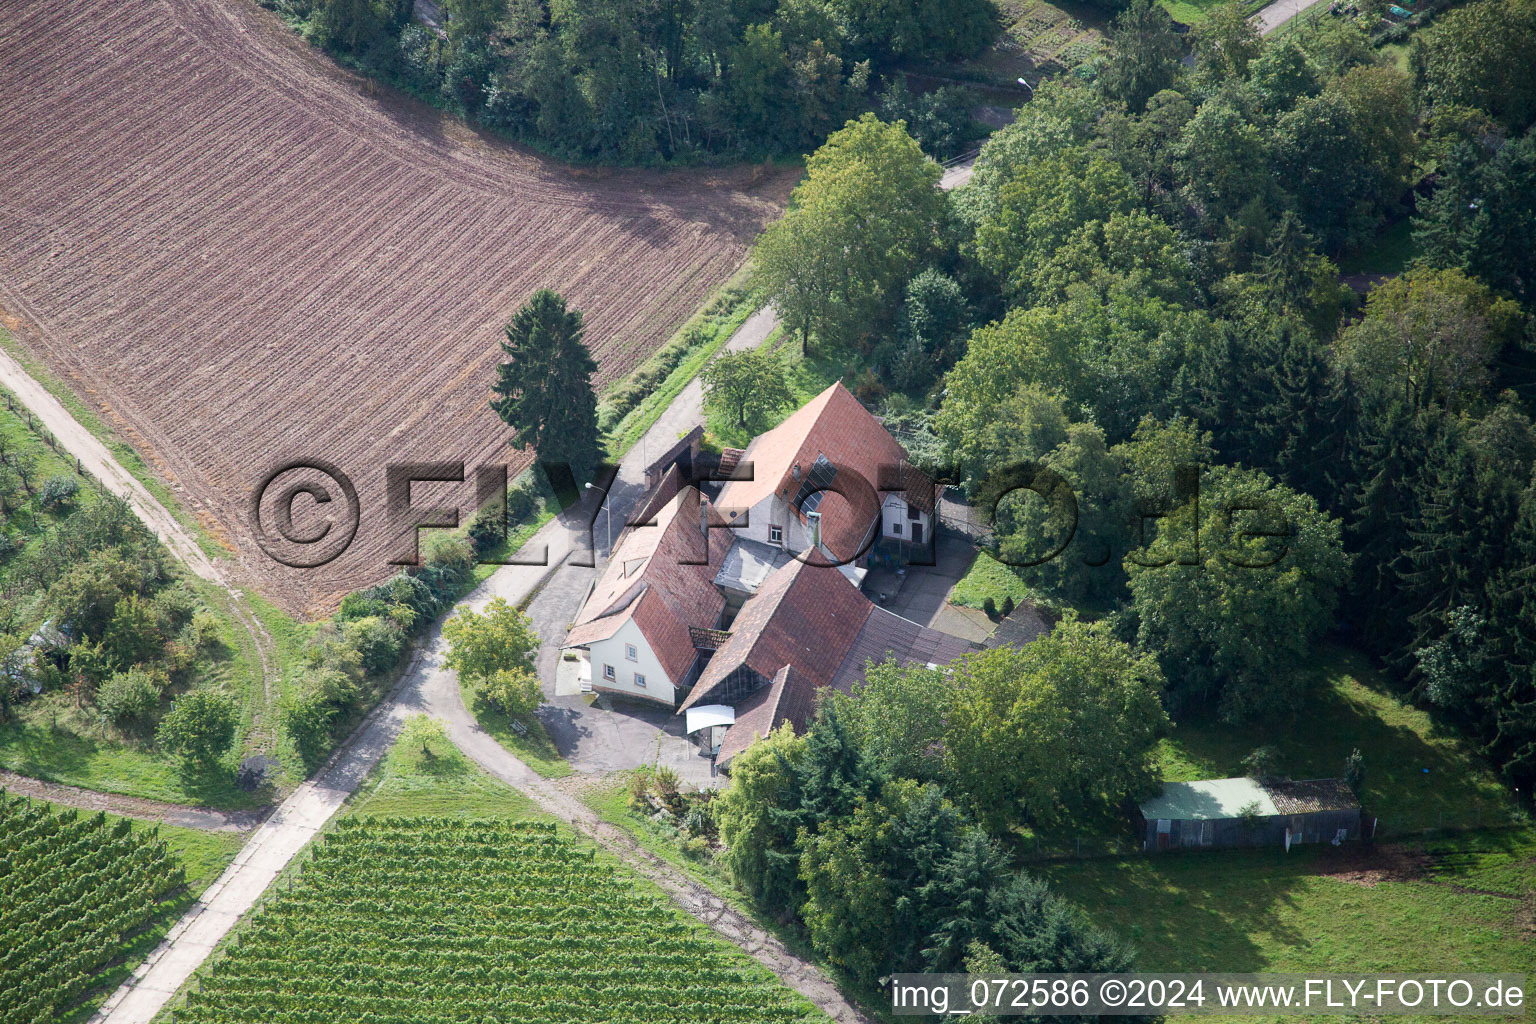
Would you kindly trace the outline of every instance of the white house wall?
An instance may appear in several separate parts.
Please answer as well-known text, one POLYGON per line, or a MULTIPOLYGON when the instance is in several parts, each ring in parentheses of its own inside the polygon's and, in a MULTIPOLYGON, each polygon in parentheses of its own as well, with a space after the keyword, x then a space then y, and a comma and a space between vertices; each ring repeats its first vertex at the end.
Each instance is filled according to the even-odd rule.
POLYGON ((923 543, 927 543, 932 537, 931 518, 928 513, 920 511, 917 520, 908 519, 908 505, 897 493, 890 493, 885 498, 882 508, 881 534, 886 537, 911 541, 911 524, 916 523, 922 525, 923 543), (901 527, 899 533, 893 528, 898 525, 901 527))
POLYGON ((631 620, 622 625, 609 639, 592 643, 589 647, 593 690, 629 695, 652 700, 669 705, 675 704, 675 681, 668 676, 637 625, 631 620), (636 649, 636 660, 632 661, 625 657, 625 644, 633 644, 636 649), (617 678, 613 680, 607 679, 604 669, 605 665, 613 665, 617 678), (634 685, 635 672, 641 673, 647 682, 644 688, 634 685))

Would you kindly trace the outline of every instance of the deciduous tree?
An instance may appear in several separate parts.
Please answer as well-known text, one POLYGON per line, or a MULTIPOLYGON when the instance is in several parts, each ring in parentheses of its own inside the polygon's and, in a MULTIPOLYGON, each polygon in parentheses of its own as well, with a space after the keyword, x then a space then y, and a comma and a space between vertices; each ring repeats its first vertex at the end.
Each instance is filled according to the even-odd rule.
POLYGON ((745 430, 754 424, 761 424, 776 411, 794 404, 794 395, 789 386, 783 363, 779 358, 758 348, 734 352, 723 352, 708 363, 701 374, 706 407, 717 409, 731 416, 738 427, 745 430))
POLYGON ((940 169, 899 125, 886 124, 867 114, 831 136, 807 161, 807 179, 796 188, 786 215, 763 231, 754 250, 755 275, 775 306, 807 347, 811 333, 833 345, 853 344, 871 333, 897 309, 904 286, 936 247, 946 202, 938 187, 940 169))

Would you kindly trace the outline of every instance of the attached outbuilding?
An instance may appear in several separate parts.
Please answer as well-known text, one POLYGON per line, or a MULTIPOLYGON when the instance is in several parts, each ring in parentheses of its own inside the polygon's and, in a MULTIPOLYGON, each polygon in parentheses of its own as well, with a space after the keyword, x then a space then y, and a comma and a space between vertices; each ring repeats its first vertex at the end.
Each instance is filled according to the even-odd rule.
POLYGON ((1340 779, 1305 780, 1231 778, 1223 779, 1165 783, 1161 794, 1140 804, 1140 823, 1146 851, 1153 852, 1182 848, 1250 846, 1282 846, 1287 849, 1299 843, 1340 843, 1361 838, 1361 807, 1350 787, 1340 779))

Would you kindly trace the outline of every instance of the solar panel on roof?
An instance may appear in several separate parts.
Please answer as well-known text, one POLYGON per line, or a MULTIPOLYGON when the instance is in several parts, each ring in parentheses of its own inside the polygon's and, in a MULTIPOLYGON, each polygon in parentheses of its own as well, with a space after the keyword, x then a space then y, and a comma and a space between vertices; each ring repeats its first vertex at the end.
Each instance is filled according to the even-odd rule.
POLYGON ((814 512, 819 505, 826 489, 830 487, 837 474, 836 467, 823 455, 819 454, 803 481, 793 504, 804 513, 814 512))

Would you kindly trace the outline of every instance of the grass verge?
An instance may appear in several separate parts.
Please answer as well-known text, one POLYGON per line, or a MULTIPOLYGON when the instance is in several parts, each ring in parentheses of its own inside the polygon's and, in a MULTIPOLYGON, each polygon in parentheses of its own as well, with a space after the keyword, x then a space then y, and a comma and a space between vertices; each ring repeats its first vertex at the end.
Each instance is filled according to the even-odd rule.
POLYGON ((441 724, 422 715, 408 720, 398 740, 355 793, 342 813, 361 816, 429 816, 464 819, 489 818, 520 820, 542 815, 531 801, 472 763, 447 737, 441 724))
POLYGON ((483 730, 493 737, 500 745, 544 778, 549 779, 561 778, 573 774, 573 770, 561 756, 542 724, 535 716, 519 716, 514 718, 495 709, 479 698, 471 686, 460 679, 459 684, 461 696, 483 730), (520 735, 513 727, 514 722, 522 725, 525 731, 520 735))

